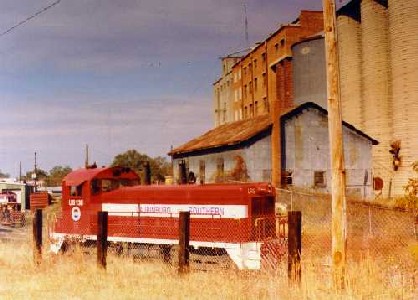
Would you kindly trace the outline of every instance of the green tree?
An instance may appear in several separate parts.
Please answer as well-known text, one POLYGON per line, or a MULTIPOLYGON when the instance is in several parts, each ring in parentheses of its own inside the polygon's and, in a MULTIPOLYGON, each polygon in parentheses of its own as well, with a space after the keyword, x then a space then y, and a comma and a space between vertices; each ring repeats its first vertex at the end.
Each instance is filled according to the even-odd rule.
POLYGON ((46 179, 46 182, 47 186, 60 186, 63 178, 69 173, 72 171, 72 168, 68 166, 55 166, 50 170, 49 175, 46 179))
POLYGON ((136 150, 129 150, 116 156, 115 156, 111 166, 119 166, 128 167, 132 169, 140 175, 142 180, 144 177, 144 163, 148 161, 150 165, 151 173, 151 179, 153 182, 158 181, 164 181, 164 177, 172 174, 171 167, 171 163, 164 158, 160 156, 153 158, 145 154, 141 153, 136 150))
MULTIPOLYGON (((48 177, 48 173, 45 171, 41 169, 37 169, 36 172, 36 179, 39 180, 44 180, 48 177)), ((30 171, 28 171, 25 176, 26 180, 32 180, 32 175, 34 172, 34 170, 30 171)))

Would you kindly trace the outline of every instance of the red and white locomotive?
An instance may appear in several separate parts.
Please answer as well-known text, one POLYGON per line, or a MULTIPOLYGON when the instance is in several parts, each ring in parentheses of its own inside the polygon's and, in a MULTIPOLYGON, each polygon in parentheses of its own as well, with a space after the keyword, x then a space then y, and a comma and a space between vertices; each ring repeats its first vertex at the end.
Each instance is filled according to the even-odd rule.
POLYGON ((190 246, 196 249, 202 248, 219 249, 227 253, 239 269, 259 269, 266 243, 276 238, 275 197, 275 189, 267 183, 214 184, 194 185, 153 185, 147 186, 139 185, 139 176, 129 168, 116 167, 80 169, 72 172, 65 177, 62 184, 62 215, 57 221, 51 236, 55 242, 54 246, 57 251, 66 239, 97 240, 97 211, 108 211, 108 241, 116 243, 159 245, 166 249, 178 243, 178 217, 180 211, 190 211, 190 246))

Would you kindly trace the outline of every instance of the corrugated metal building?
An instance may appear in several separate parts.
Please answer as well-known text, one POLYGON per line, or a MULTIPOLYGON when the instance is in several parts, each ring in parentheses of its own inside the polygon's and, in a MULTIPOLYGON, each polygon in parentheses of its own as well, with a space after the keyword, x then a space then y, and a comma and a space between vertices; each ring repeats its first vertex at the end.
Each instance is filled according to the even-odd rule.
MULTIPOLYGON (((202 183, 244 181, 271 181, 271 139, 272 125, 268 116, 261 116, 254 118, 220 126, 173 150, 168 154, 173 157, 175 182, 179 177, 179 162, 185 160, 187 167, 198 177, 197 181, 202 183)), ((329 149, 327 111, 315 103, 307 102, 282 115, 280 119, 282 136, 281 141, 282 176, 289 175, 286 180, 296 187, 311 189, 323 192, 329 192, 331 179, 329 149)), ((343 127, 347 175, 347 194, 352 195, 370 197, 372 192, 371 159, 372 145, 377 145, 376 141, 351 125, 344 122, 343 127)))
MULTIPOLYGON (((331 172, 328 125, 327 110, 316 104, 308 102, 281 116, 282 132, 282 165, 284 169, 289 176, 288 181, 291 181, 294 186, 311 189, 312 188, 322 192, 331 192, 331 172)), ((347 195, 352 196, 368 198, 372 197, 372 146, 378 144, 378 142, 353 126, 343 121, 343 136, 346 176, 347 195)))

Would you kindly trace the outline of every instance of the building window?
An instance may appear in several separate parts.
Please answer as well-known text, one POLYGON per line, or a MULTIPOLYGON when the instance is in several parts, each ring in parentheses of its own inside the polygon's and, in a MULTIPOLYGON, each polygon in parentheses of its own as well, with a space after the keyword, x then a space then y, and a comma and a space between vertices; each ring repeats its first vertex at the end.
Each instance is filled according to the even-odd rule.
POLYGON ((279 48, 279 46, 277 42, 274 46, 275 47, 275 51, 278 52, 279 48))
POLYGON ((314 171, 314 187, 326 187, 326 175, 325 177, 326 172, 324 171, 314 171))
POLYGON ((254 115, 257 116, 258 114, 258 101, 255 101, 254 110, 254 115))
POLYGON ((248 97, 247 96, 247 85, 244 85, 244 98, 248 97))
POLYGON ((199 163, 199 180, 200 184, 204 184, 205 182, 205 162, 204 160, 200 160, 199 163))
POLYGON ((247 107, 246 105, 244 108, 244 118, 247 118, 248 114, 247 107))
POLYGON ((283 39, 285 38, 281 39, 280 44, 282 48, 285 46, 285 39, 283 39))
POLYGON ((257 66, 257 59, 254 59, 254 67, 256 70, 257 66))
POLYGON ((217 172, 215 180, 215 182, 223 182, 224 180, 224 159, 221 157, 217 159, 217 172))
POLYGON ((264 63, 266 62, 266 53, 265 52, 261 54, 263 64, 264 63))
POLYGON ((246 76, 246 67, 244 67, 243 70, 243 75, 246 76))
POLYGON ((269 111, 269 103, 266 97, 264 97, 263 100, 265 111, 266 112, 268 113, 269 111))

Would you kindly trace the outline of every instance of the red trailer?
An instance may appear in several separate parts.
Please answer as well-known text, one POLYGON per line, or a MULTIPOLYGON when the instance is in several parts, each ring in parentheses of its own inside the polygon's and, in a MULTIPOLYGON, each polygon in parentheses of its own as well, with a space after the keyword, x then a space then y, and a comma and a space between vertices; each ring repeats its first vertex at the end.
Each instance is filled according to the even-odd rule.
POLYGON ((190 211, 191 216, 190 227, 190 245, 194 248, 217 249, 226 252, 240 269, 259 269, 265 242, 276 239, 275 199, 275 189, 268 183, 215 184, 199 185, 176 185, 166 186, 162 185, 140 186, 137 174, 128 168, 116 167, 76 170, 65 177, 62 184, 62 217, 58 219, 52 237, 56 242, 53 248, 57 251, 66 239, 79 239, 83 241, 95 240, 97 232, 97 211, 105 211, 109 212, 108 241, 116 243, 159 245, 166 249, 178 243, 178 216, 180 211, 190 211))

